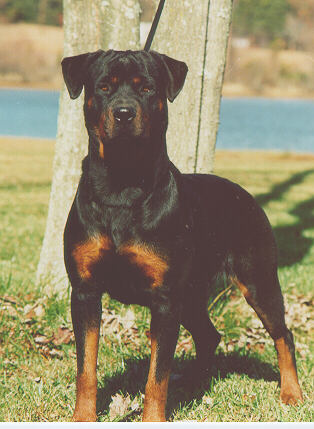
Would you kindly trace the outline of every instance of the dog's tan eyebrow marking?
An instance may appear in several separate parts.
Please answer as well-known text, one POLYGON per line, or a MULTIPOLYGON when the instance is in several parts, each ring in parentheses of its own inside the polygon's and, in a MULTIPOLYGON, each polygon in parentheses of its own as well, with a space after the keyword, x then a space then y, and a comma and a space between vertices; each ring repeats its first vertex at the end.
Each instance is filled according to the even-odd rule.
POLYGON ((141 78, 137 76, 133 78, 133 83, 136 84, 140 83, 141 82, 141 78))
POLYGON ((118 83, 118 79, 119 80, 117 76, 113 76, 111 79, 111 82, 115 84, 118 83))

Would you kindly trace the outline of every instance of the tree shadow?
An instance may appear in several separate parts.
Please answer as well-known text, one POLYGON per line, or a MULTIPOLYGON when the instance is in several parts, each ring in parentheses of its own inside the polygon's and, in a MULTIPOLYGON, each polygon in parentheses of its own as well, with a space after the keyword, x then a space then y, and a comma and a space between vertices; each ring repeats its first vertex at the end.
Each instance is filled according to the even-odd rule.
MULTIPOLYGON (((284 226, 278 226, 273 228, 278 247, 279 256, 278 263, 280 267, 289 266, 301 261, 308 252, 313 244, 313 239, 304 236, 304 232, 306 229, 314 227, 314 218, 312 214, 314 207, 314 197, 299 203, 292 209, 287 212, 297 218, 296 222, 290 225, 284 226)), ((257 202, 262 206, 273 200, 280 200, 287 191, 293 186, 302 183, 305 178, 310 174, 314 173, 314 169, 310 169, 293 175, 287 180, 281 183, 274 185, 269 193, 261 194, 256 197, 257 202)))
MULTIPOLYGON (((205 393, 212 390, 216 383, 234 373, 245 375, 253 379, 262 379, 268 381, 279 381, 279 373, 274 370, 271 364, 262 362, 257 358, 247 355, 243 356, 236 352, 226 355, 220 353, 216 355, 211 370, 207 373, 198 371, 197 361, 192 359, 175 359, 172 370, 172 376, 170 380, 167 408, 167 419, 180 406, 186 406, 193 400, 197 400, 201 401, 205 393)), ((149 363, 149 359, 142 359, 140 360, 130 360, 125 363, 125 369, 123 373, 117 374, 112 377, 103 380, 104 388, 98 389, 97 396, 97 413, 102 413, 108 409, 113 395, 119 392, 125 395, 135 396, 139 392, 144 393, 148 373, 149 363)), ((128 416, 124 421, 132 421, 132 416, 128 416)))

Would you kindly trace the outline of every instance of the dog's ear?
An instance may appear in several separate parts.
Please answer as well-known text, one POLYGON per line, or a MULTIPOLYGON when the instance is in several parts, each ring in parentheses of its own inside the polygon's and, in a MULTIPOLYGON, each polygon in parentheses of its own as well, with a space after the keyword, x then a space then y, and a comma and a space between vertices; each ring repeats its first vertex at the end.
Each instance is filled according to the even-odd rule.
POLYGON ((183 87, 188 70, 187 66, 184 62, 176 60, 166 55, 162 54, 152 51, 156 56, 156 53, 162 62, 166 72, 166 77, 167 81, 166 92, 167 97, 170 102, 173 102, 183 87))
POLYGON ((61 63, 62 67, 62 71, 65 83, 67 87, 71 99, 76 99, 81 94, 85 80, 87 70, 90 64, 98 58, 105 51, 101 50, 97 50, 99 51, 64 58, 61 63))

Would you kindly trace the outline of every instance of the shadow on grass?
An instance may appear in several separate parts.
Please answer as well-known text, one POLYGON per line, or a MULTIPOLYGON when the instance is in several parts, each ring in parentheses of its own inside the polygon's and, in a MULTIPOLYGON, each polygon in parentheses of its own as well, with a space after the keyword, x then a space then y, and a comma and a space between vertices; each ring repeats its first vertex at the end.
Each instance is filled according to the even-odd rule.
MULTIPOLYGON (((194 400, 201 401, 205 392, 209 391, 220 381, 235 373, 245 375, 254 379, 263 379, 267 381, 280 381, 279 372, 274 370, 271 364, 263 362, 258 357, 243 355, 236 352, 226 355, 220 353, 216 355, 214 364, 210 373, 201 375, 197 370, 197 364, 192 360, 175 360, 172 373, 182 375, 170 381, 167 411, 168 418, 179 406, 185 407, 194 400)), ((312 214, 314 207, 314 198, 310 198, 295 205, 288 213, 297 218, 295 223, 291 225, 274 227, 274 232, 279 250, 279 266, 290 266, 302 260, 313 244, 313 239, 304 236, 304 230, 314 227, 314 220, 312 214)), ((97 399, 97 409, 99 414, 108 409, 112 396, 119 392, 134 396, 140 391, 144 393, 147 378, 149 363, 148 359, 130 360, 125 362, 126 368, 123 374, 118 374, 110 378, 106 378, 103 383, 104 387, 98 390, 97 399)), ((274 185, 271 191, 266 194, 261 194, 256 197, 257 202, 262 206, 274 200, 280 201, 284 195, 292 186, 301 184, 308 175, 314 173, 314 168, 294 175, 284 182, 274 185)), ((125 421, 131 421, 133 416, 129 416, 125 421)))
MULTIPOLYGON (((199 373, 196 360, 184 360, 176 359, 173 365, 172 374, 179 375, 170 379, 167 409, 167 414, 168 418, 179 406, 187 406, 192 400, 201 400, 205 392, 212 389, 215 384, 234 373, 239 374, 244 374, 253 379, 263 379, 267 381, 279 381, 279 373, 275 372, 271 364, 262 362, 258 358, 233 352, 227 355, 220 353, 216 356, 210 373, 199 373)), ((110 378, 104 379, 104 387, 98 390, 97 397, 97 412, 100 414, 108 409, 112 396, 119 392, 125 395, 129 394, 134 397, 140 390, 144 394, 148 372, 149 364, 149 359, 135 360, 126 361, 126 368, 123 374, 118 374, 110 378)), ((124 420, 125 421, 132 421, 132 415, 124 420)))
MULTIPOLYGON (((276 239, 279 251, 279 258, 278 262, 280 267, 289 266, 301 261, 306 255, 313 244, 313 239, 304 236, 303 233, 307 228, 314 228, 314 219, 312 213, 314 209, 314 198, 312 198, 301 202, 288 212, 290 214, 296 217, 297 219, 295 223, 291 225, 274 227, 273 229, 276 239)), ((258 195, 256 198, 257 202, 262 206, 273 200, 281 200, 285 192, 287 192, 292 186, 300 184, 310 174, 314 174, 314 169, 310 169, 296 174, 292 176, 287 180, 279 184, 274 185, 270 193, 258 195)))

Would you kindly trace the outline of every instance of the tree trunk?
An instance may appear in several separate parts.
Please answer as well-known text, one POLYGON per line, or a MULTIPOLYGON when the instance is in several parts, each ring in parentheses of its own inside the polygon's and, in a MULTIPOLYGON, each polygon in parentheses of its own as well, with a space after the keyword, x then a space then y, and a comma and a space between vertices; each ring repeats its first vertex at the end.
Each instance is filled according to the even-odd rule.
POLYGON ((203 87, 199 123, 199 127, 198 148, 196 158, 196 172, 201 173, 207 173, 213 171, 216 140, 219 124, 219 119, 221 94, 227 54, 228 39, 232 15, 232 0, 210 0, 209 16, 207 27, 207 45, 205 49, 203 80, 203 87))
MULTIPOLYGON (((58 124, 58 130, 56 142, 52 184, 46 228, 37 271, 37 282, 43 285, 48 294, 65 290, 67 279, 63 259, 63 231, 69 210, 74 197, 81 171, 81 162, 87 151, 88 139, 83 117, 83 94, 76 100, 71 100, 64 85, 60 97, 58 124)), ((110 48, 119 49, 139 49, 139 18, 140 8, 137 0, 92 0, 64 0, 64 56, 76 55, 101 48, 105 50, 110 48)))
MULTIPOLYGON (((187 63, 189 70, 184 89, 176 100, 173 105, 169 106, 169 128, 167 134, 168 149, 170 157, 182 172, 198 172, 207 173, 213 171, 213 166, 216 138, 219 120, 220 100, 226 56, 226 52, 232 8, 232 0, 187 0, 183 1, 167 0, 153 44, 153 49, 187 63)), ((159 0, 155 0, 156 6, 159 0)))

